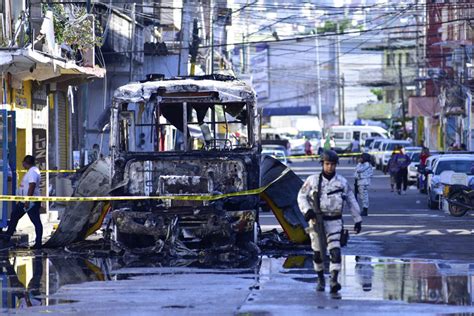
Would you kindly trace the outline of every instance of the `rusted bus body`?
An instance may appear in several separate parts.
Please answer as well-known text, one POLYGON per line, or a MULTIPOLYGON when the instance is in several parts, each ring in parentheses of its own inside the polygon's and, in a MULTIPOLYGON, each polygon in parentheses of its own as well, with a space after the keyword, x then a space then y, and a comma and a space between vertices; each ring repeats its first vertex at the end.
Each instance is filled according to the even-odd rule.
MULTIPOLYGON (((232 78, 181 78, 128 84, 117 89, 114 95, 110 124, 111 131, 110 140, 112 195, 121 196, 179 196, 230 193, 258 188, 260 184, 260 161, 259 116, 257 112, 255 93, 248 85, 232 78)), ((166 237, 168 224, 177 219, 182 240, 218 244, 238 242, 253 237, 257 210, 259 203, 258 196, 242 196, 212 201, 174 200, 118 201, 113 203, 112 210, 117 240, 129 245, 142 247, 151 246, 166 237)))

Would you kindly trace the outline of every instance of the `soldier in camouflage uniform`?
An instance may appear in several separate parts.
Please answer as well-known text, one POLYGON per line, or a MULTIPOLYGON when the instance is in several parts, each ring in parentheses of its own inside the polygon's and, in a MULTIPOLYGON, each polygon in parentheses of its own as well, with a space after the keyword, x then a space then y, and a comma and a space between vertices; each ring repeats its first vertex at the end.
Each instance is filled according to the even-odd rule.
POLYGON ((364 152, 358 159, 358 163, 356 167, 355 174, 358 196, 359 201, 361 201, 362 206, 363 210, 361 214, 363 216, 368 216, 369 199, 369 195, 368 190, 371 180, 373 173, 373 169, 371 163, 370 164, 371 159, 370 155, 364 152))
POLYGON ((315 220, 316 218, 314 197, 317 196, 318 187, 321 187, 320 198, 320 210, 323 215, 324 225, 330 258, 330 270, 331 274, 330 287, 331 293, 337 293, 341 287, 338 281, 338 275, 341 268, 341 249, 340 240, 343 227, 342 214, 344 201, 346 201, 349 207, 355 223, 354 229, 358 234, 361 230, 362 219, 360 215, 360 208, 350 187, 346 179, 342 176, 336 173, 336 166, 338 162, 338 155, 333 150, 325 150, 321 156, 321 162, 323 166, 323 172, 308 177, 299 192, 298 197, 298 203, 301 211, 306 219, 309 223, 310 229, 311 246, 314 252, 314 267, 318 276, 318 291, 324 291, 325 286, 324 271, 324 264, 323 259, 326 255, 321 253, 319 243, 318 234, 315 229, 316 224, 315 220))

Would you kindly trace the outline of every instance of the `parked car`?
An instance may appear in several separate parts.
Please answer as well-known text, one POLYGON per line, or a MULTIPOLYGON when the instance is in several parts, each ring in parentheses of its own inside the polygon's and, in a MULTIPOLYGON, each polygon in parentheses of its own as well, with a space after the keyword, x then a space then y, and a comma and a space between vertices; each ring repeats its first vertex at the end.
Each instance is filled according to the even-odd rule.
POLYGON ((369 145, 369 147, 368 152, 372 154, 373 155, 379 147, 381 143, 384 139, 385 138, 379 138, 375 140, 369 145))
POLYGON ((425 175, 426 179, 425 184, 425 192, 427 192, 429 185, 430 187, 430 183, 432 176, 432 169, 435 163, 441 156, 442 155, 437 154, 435 155, 431 155, 426 161, 425 175))
POLYGON ((371 148, 371 145, 377 140, 383 140, 386 138, 378 137, 367 137, 363 143, 362 148, 363 146, 363 152, 369 152, 371 148))
POLYGON ((406 153, 408 154, 409 153, 417 152, 421 153, 422 147, 416 146, 405 146, 404 148, 406 153))
POLYGON ((328 133, 333 136, 336 144, 336 151, 341 152, 346 150, 356 136, 361 141, 363 141, 369 137, 378 137, 388 139, 389 135, 387 131, 381 127, 375 126, 333 126, 329 128, 328 133))
POLYGON ((382 159, 383 149, 386 143, 385 144, 385 140, 383 140, 379 142, 376 142, 372 151, 371 154, 374 158, 376 169, 381 169, 381 161, 382 159))
POLYGON ((474 155, 464 154, 458 155, 444 155, 437 158, 432 168, 427 168, 427 172, 431 175, 428 182, 428 192, 427 203, 429 208, 433 209, 437 209, 439 206, 440 197, 443 193, 443 185, 441 182, 440 176, 443 171, 453 171, 457 173, 463 173, 468 174, 469 180, 474 177, 474 155))
POLYGON ((406 146, 410 145, 410 142, 406 141, 398 140, 384 140, 382 144, 381 149, 377 156, 379 159, 378 164, 379 162, 378 166, 380 170, 385 170, 385 169, 388 165, 388 161, 390 160, 392 153, 396 148, 398 146, 406 147, 406 146))
POLYGON ((407 153, 410 158, 411 161, 409 166, 408 167, 408 181, 410 184, 417 183, 419 174, 418 171, 418 167, 420 162, 420 158, 421 152, 416 152, 412 151, 414 152, 409 152, 407 153))
POLYGON ((285 165, 288 165, 289 161, 286 155, 286 150, 284 146, 278 145, 262 145, 262 150, 261 154, 262 156, 267 155, 271 156, 277 159, 285 165))
POLYGON ((278 129, 270 128, 262 128, 261 131, 261 144, 264 145, 279 145, 284 147, 285 149, 286 147, 285 152, 290 153, 291 151, 291 145, 290 140, 285 137, 278 129))
POLYGON ((262 149, 261 155, 263 156, 267 155, 272 157, 278 160, 285 165, 288 165, 288 161, 284 150, 278 149, 262 149))

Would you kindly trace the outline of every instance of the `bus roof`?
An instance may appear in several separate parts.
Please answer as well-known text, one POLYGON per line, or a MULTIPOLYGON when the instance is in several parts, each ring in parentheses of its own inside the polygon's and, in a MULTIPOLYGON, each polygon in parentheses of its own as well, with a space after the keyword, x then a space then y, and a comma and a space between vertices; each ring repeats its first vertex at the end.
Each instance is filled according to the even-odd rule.
POLYGON ((123 102, 145 102, 149 101, 151 97, 155 95, 172 94, 176 96, 182 93, 181 99, 187 96, 185 94, 200 93, 217 93, 218 102, 255 102, 256 96, 255 92, 249 85, 242 81, 231 77, 217 77, 213 78, 208 76, 190 77, 175 78, 141 82, 135 82, 124 85, 115 90, 114 95, 114 101, 123 102))

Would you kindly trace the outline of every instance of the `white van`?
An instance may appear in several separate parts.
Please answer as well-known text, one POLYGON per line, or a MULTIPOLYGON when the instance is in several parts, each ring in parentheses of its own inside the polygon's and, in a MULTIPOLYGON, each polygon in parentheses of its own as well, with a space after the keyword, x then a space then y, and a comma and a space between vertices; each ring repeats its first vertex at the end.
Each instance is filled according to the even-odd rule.
POLYGON ((364 140, 369 137, 379 137, 387 139, 389 138, 389 134, 387 130, 377 126, 333 126, 328 129, 328 135, 333 136, 336 144, 336 150, 341 151, 345 150, 350 144, 356 136, 363 144, 364 140))

